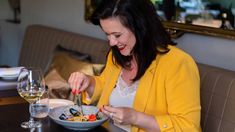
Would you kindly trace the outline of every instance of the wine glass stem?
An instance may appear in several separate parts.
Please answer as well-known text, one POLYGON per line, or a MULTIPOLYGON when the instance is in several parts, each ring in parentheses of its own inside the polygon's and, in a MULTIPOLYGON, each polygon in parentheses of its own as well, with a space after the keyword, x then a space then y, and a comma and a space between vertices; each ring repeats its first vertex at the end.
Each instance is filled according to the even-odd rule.
POLYGON ((30 123, 34 122, 34 120, 32 116, 31 115, 30 108, 33 108, 31 107, 32 103, 30 103, 29 106, 30 119, 29 121, 30 123))

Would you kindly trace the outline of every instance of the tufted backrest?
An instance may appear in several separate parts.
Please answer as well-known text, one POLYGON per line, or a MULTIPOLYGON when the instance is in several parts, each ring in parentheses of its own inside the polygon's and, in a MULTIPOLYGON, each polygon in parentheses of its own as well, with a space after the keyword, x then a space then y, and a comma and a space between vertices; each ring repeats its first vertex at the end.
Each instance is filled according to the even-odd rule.
POLYGON ((43 69, 44 72, 47 67, 47 65, 52 55, 55 48, 58 44, 68 49, 70 49, 81 52, 82 53, 88 54, 91 56, 92 62, 97 63, 105 63, 106 58, 106 54, 109 48, 107 41, 90 37, 79 34, 68 32, 61 30, 53 28, 40 25, 30 25, 32 26, 28 26, 25 33, 22 47, 19 61, 19 65, 25 66, 28 67, 39 67, 43 69))
POLYGON ((202 64, 198 64, 199 72, 200 72, 201 86, 201 104, 202 108, 201 125, 203 132, 234 132, 235 130, 235 72, 215 67, 202 64))

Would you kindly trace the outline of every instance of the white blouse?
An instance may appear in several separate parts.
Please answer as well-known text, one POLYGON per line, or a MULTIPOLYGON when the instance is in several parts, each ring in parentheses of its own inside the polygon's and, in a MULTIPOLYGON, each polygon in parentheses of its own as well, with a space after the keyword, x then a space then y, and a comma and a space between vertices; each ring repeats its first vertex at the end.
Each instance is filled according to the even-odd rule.
MULTIPOLYGON (((139 83, 139 81, 134 82, 132 85, 128 86, 124 80, 122 79, 121 74, 120 74, 115 87, 112 92, 109 100, 109 104, 114 107, 126 107, 133 108, 134 97, 135 97, 137 87, 139 83)), ((114 123, 114 125, 120 128, 121 128, 126 131, 129 132, 131 131, 131 125, 122 125, 114 123)), ((116 129, 113 127, 111 127, 111 129, 116 129)), ((111 130, 114 131, 116 130, 111 130)))

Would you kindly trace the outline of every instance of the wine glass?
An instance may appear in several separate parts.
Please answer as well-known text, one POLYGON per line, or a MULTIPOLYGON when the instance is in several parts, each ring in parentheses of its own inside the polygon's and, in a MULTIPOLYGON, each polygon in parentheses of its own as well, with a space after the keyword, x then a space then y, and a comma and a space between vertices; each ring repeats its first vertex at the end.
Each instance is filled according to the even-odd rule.
MULTIPOLYGON (((20 72, 18 77, 18 81, 17 90, 20 96, 30 103, 29 104, 31 105, 29 106, 29 110, 30 110, 30 106, 32 106, 43 94, 45 90, 45 83, 41 70, 36 68, 22 68, 20 72)), ((30 120, 27 122, 23 122, 21 125, 21 127, 26 128, 32 128, 41 127, 42 124, 39 122, 34 120, 30 113, 30 120)))

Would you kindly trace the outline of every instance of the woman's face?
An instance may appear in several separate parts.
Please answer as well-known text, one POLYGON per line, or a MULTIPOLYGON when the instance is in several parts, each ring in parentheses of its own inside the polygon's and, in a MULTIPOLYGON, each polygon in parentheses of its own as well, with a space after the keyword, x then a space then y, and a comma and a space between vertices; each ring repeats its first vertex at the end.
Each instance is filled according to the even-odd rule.
POLYGON ((124 26, 123 26, 118 17, 114 17, 116 18, 101 19, 100 22, 101 26, 103 30, 106 34, 109 41, 110 46, 117 46, 117 47, 122 55, 127 56, 131 55, 131 52, 133 48, 136 43, 136 38, 134 34, 127 28, 124 26))

